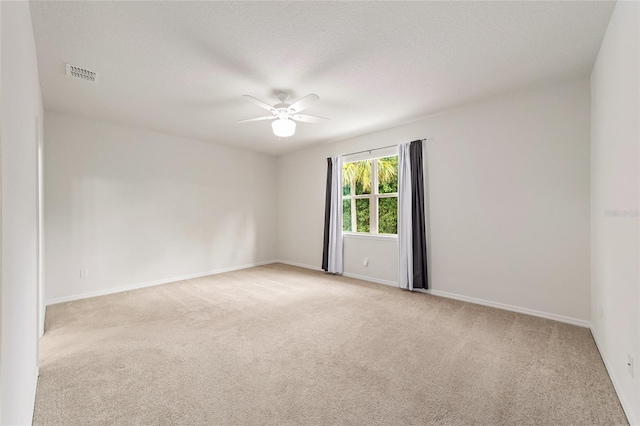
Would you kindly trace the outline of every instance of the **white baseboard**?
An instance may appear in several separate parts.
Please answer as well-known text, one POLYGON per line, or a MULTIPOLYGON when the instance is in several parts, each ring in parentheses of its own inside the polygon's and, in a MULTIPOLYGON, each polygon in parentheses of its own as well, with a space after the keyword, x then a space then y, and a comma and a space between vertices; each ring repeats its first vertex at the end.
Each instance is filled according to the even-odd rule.
MULTIPOLYGON (((397 282, 380 279, 345 272, 342 275, 343 276, 361 280, 391 286, 398 287, 397 282)), ((323 271, 322 268, 305 264, 298 263, 280 259, 275 262, 289 265, 317 271, 323 271)))
MULTIPOLYGON (((425 290, 415 289, 416 292, 424 293, 481 305, 509 311, 525 314, 566 323, 583 327, 590 328, 591 325, 589 321, 574 318, 516 306, 512 305, 475 298, 437 290, 425 290)), ((397 282, 368 277, 349 273, 343 273, 344 276, 386 285, 398 288, 397 282)), ((276 262, 304 268, 321 271, 322 269, 317 267, 279 259, 276 262)))
POLYGON ((531 309, 477 298, 436 290, 427 290, 422 292, 438 296, 486 306, 495 308, 529 315, 557 321, 583 327, 590 328, 591 324, 589 321, 574 318, 531 309))
POLYGON ((276 263, 280 263, 284 264, 303 268, 318 271, 323 271, 321 267, 298 263, 280 259, 277 260, 273 262, 276 263))
POLYGON ((590 330, 604 364, 621 404, 628 421, 631 426, 636 426, 640 425, 640 418, 634 413, 631 405, 622 390, 617 379, 616 378, 608 360, 605 356, 600 344, 599 344, 597 336, 593 328, 590 327, 590 330))
POLYGON ((107 289, 67 296, 51 299, 46 302, 46 306, 72 301, 122 292, 160 285, 184 280, 191 279, 249 268, 279 262, 275 260, 270 260, 249 264, 236 266, 198 273, 181 276, 158 280, 107 289))
POLYGON ((375 283, 381 284, 398 288, 398 283, 394 281, 385 280, 381 279, 364 276, 356 274, 348 273, 344 272, 343 276, 347 277, 375 283))
MULTIPOLYGON (((288 261, 281 259, 277 259, 215 270, 165 279, 108 289, 51 299, 46 302, 47 306, 71 301, 111 294, 164 284, 173 282, 239 270, 274 263, 280 263, 300 267, 311 270, 322 271, 320 267, 288 261)), ((427 290, 422 292, 436 296, 448 298, 491 307, 549 319, 583 327, 590 328, 591 325, 589 321, 574 318, 516 306, 437 290, 427 290)), ((344 276, 394 287, 398 287, 397 282, 370 277, 349 273, 343 273, 344 276)))

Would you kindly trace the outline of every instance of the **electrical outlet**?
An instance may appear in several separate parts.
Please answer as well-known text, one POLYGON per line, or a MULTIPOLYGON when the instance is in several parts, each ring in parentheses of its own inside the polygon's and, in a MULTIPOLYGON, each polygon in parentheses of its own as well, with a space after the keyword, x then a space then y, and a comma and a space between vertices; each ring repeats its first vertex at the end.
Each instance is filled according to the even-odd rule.
POLYGON ((364 266, 368 266, 369 262, 369 258, 367 257, 366 256, 363 260, 363 262, 364 266))
POLYGON ((89 275, 89 270, 87 269, 81 269, 80 272, 80 277, 83 278, 88 277, 89 275))
POLYGON ((634 361, 633 357, 629 354, 628 353, 628 358, 627 365, 628 371, 631 377, 634 377, 634 361))

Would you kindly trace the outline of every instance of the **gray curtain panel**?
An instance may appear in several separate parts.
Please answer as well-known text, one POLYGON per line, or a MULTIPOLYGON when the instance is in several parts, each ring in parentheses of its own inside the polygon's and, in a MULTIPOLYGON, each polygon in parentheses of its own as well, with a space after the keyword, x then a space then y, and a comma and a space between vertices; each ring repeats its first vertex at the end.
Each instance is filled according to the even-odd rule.
POLYGON ((411 195, 412 201, 412 242, 413 260, 412 264, 413 268, 413 288, 428 289, 427 258, 427 248, 425 218, 424 175, 422 148, 422 140, 417 140, 410 143, 411 181, 412 191, 411 195))
POLYGON ((426 238, 424 184, 424 177, 422 153, 422 140, 412 142, 399 145, 399 180, 398 184, 399 204, 398 224, 399 272, 399 286, 408 290, 419 289, 428 289, 426 238))
POLYGON ((324 271, 328 271, 329 252, 330 227, 331 203, 331 191, 332 187, 331 183, 332 179, 332 159, 327 157, 327 167, 326 188, 325 205, 324 228, 323 256, 322 261, 322 268, 324 271))

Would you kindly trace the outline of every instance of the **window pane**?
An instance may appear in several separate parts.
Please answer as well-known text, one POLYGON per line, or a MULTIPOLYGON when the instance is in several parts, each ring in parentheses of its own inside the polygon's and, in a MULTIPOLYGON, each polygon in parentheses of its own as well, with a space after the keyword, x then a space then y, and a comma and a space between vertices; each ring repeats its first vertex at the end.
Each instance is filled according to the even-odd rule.
POLYGON ((343 231, 352 231, 351 226, 351 200, 343 200, 343 231))
POLYGON ((372 166, 372 160, 364 160, 364 161, 345 163, 343 165, 343 195, 355 195, 370 194, 372 178, 371 174, 372 166))
POLYGON ((343 181, 342 194, 343 196, 347 196, 350 195, 351 191, 351 186, 349 182, 345 181, 344 174, 343 177, 343 181))
POLYGON ((370 232, 370 199, 356 199, 356 208, 357 228, 357 232, 370 232))
POLYGON ((387 193, 396 193, 398 186, 398 156, 392 156, 378 159, 378 193, 382 194, 387 193))
POLYGON ((397 234, 397 215, 398 217, 397 203, 398 197, 386 197, 382 198, 379 198, 378 211, 379 218, 378 219, 379 234, 397 234))

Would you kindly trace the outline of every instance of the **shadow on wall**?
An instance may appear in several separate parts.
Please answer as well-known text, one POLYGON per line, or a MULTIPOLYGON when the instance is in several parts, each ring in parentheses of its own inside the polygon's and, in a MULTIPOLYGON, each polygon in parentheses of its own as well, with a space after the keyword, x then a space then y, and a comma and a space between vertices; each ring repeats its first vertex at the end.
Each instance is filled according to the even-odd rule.
POLYGON ((64 228, 58 227, 54 220, 49 222, 49 232, 56 234, 47 240, 49 246, 48 271, 53 282, 62 282, 73 276, 67 293, 78 294, 106 287, 116 287, 251 264, 258 262, 258 225, 253 211, 255 207, 249 196, 238 196, 232 191, 221 191, 213 195, 211 188, 192 184, 150 180, 137 185, 105 178, 85 178, 73 181, 67 198, 61 197, 50 209, 53 217, 67 214, 64 228), (81 277, 80 269, 89 270, 87 277, 81 277))

